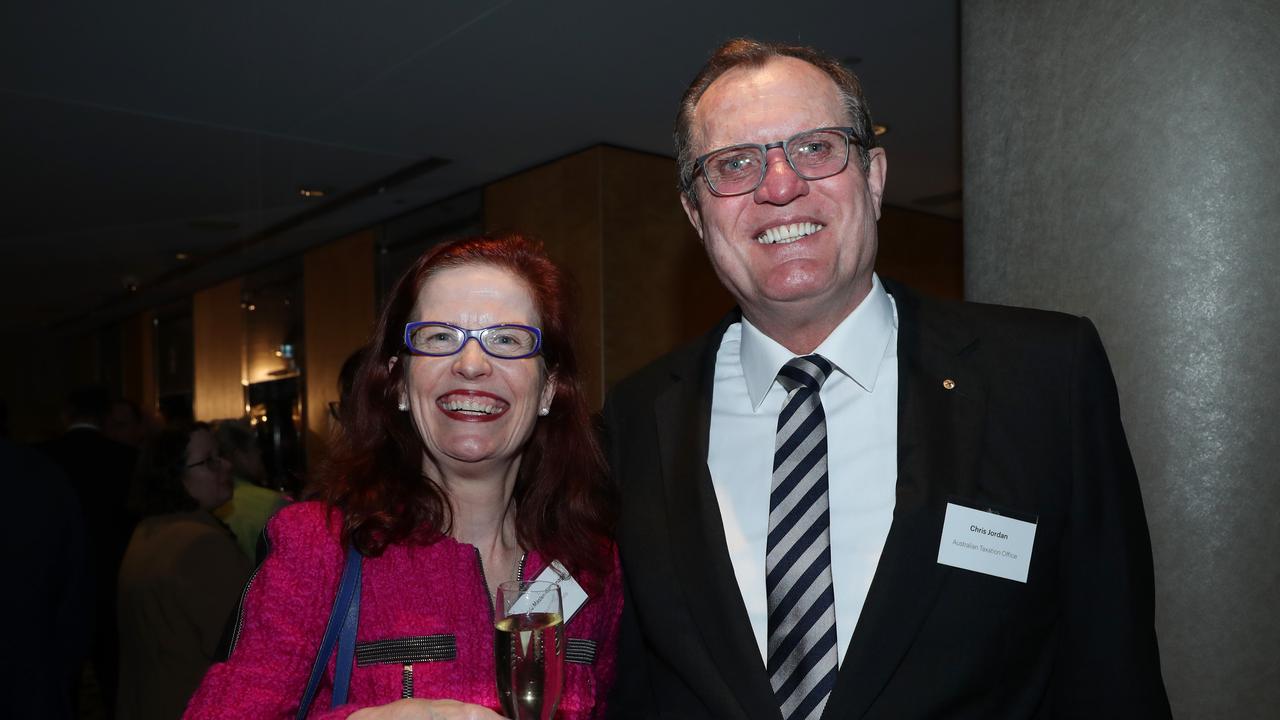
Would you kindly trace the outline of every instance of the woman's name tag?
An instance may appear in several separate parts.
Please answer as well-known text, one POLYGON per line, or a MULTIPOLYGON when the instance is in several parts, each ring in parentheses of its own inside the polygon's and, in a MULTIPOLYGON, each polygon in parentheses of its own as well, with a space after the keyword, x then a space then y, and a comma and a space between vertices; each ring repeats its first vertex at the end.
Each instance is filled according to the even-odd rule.
POLYGON ((566 625, 588 599, 588 595, 579 584, 569 573, 559 561, 552 561, 548 567, 534 579, 534 580, 554 583, 559 586, 561 596, 563 615, 563 621, 566 625))

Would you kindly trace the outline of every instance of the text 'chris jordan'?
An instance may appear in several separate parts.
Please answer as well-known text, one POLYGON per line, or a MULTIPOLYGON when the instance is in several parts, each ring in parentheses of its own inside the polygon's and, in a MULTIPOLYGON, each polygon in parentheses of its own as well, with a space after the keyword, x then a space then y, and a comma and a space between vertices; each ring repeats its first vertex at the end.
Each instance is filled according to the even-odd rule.
POLYGON ((1008 539, 1008 535, 1002 532, 995 530, 988 531, 990 530, 974 525, 970 525, 970 532, 978 533, 1001 539, 1008 539))

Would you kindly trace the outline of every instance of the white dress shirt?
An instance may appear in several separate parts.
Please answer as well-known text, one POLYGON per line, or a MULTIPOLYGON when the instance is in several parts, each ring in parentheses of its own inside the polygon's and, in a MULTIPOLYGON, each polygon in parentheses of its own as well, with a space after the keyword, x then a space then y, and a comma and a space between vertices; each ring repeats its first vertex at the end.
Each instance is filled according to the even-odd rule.
MULTIPOLYGON (((827 425, 831 552, 837 637, 841 661, 856 626, 892 521, 897 477, 897 312, 893 301, 874 275, 872 291, 814 352, 823 355, 836 368, 820 390, 827 425)), ((716 356, 708 463, 723 522, 731 560, 761 654, 767 663, 767 603, 765 567, 769 504, 777 420, 787 393, 775 380, 778 372, 794 355, 745 320, 727 329, 716 356)))

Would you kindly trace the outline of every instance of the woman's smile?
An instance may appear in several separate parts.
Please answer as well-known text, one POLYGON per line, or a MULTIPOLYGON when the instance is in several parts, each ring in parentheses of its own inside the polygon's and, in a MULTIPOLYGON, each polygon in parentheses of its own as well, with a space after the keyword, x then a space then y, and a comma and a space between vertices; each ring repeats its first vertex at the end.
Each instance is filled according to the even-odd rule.
POLYGON ((454 390, 437 399, 436 404, 443 414, 454 420, 466 422, 488 422, 496 420, 506 413, 510 407, 509 403, 493 393, 475 390, 454 390))

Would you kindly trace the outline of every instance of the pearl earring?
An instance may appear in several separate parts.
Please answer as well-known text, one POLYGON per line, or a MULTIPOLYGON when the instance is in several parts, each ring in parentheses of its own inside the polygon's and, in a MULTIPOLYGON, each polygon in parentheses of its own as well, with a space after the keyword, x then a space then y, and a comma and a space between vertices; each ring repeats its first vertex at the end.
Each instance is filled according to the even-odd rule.
POLYGON ((399 411, 406 411, 410 408, 406 397, 402 396, 397 406, 399 411))
POLYGON ((539 415, 544 417, 549 415, 550 410, 548 407, 544 407, 539 410, 539 415))

